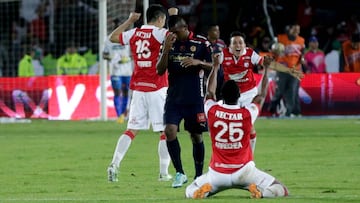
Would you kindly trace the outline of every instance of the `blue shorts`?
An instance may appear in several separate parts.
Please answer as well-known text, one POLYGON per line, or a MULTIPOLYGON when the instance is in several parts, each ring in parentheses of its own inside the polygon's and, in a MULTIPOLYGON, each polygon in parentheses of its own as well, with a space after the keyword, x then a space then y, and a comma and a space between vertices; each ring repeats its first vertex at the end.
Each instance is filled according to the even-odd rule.
POLYGON ((129 89, 130 79, 132 77, 128 76, 111 76, 111 84, 113 89, 129 89))
POLYGON ((199 134, 208 130, 207 126, 207 122, 204 111, 204 105, 202 104, 183 104, 185 105, 169 102, 168 101, 165 103, 164 120, 164 124, 173 124, 179 126, 180 123, 183 118, 184 120, 184 126, 185 130, 191 133, 197 133, 199 134))

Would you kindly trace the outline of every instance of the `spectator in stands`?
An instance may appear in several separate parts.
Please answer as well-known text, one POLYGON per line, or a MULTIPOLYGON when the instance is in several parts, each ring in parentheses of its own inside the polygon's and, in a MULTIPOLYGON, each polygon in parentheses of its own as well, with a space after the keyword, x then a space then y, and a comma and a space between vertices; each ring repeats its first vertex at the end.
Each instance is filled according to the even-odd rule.
POLYGON ((32 63, 33 58, 35 54, 35 50, 31 47, 29 45, 25 45, 24 48, 24 54, 18 65, 18 76, 21 77, 28 77, 35 76, 34 67, 32 63))
POLYGON ((6 72, 5 68, 9 65, 9 57, 7 48, 3 45, 3 42, 1 38, 0 39, 0 77, 5 76, 6 76, 6 75, 5 71, 6 72))
MULTIPOLYGON (((255 50, 259 55, 263 57, 267 55, 270 56, 274 56, 271 50, 272 41, 270 37, 271 36, 266 35, 260 39, 260 43, 258 45, 255 50)), ((256 73, 262 73, 263 69, 261 65, 257 65, 254 69, 253 72, 256 73)), ((268 72, 274 72, 274 70, 268 70, 268 72)))
POLYGON ((318 39, 314 36, 313 36, 309 38, 308 45, 309 49, 305 52, 304 56, 305 62, 305 68, 307 73, 326 73, 325 55, 323 51, 319 49, 319 44, 318 39))
POLYGON ((97 34, 88 34, 97 32, 97 23, 95 26, 94 22, 97 22, 96 15, 97 11, 84 1, 78 0, 68 0, 66 1, 57 1, 59 6, 57 9, 55 21, 56 26, 55 29, 55 37, 58 50, 55 51, 61 51, 66 47, 62 46, 63 42, 67 42, 73 40, 81 44, 91 48, 93 51, 98 45, 97 34))
POLYGON ((32 63, 34 67, 34 70, 35 76, 43 76, 44 74, 44 67, 41 61, 42 61, 43 57, 43 53, 44 51, 42 47, 39 43, 39 42, 38 38, 34 38, 33 41, 33 46, 32 44, 35 53, 33 58, 32 63))
POLYGON ((329 73, 335 73, 339 72, 340 68, 340 59, 341 45, 339 41, 338 40, 334 40, 332 43, 332 50, 328 53, 325 56, 326 72, 329 73))
POLYGON ((32 38, 37 38, 41 44, 46 42, 47 38, 47 27, 44 16, 45 11, 46 7, 42 5, 41 5, 36 9, 37 17, 30 22, 30 34, 32 38))
POLYGON ((19 60, 21 60, 22 56, 22 44, 24 44, 27 40, 27 28, 28 30, 27 22, 22 18, 18 18, 12 22, 11 40, 10 59, 10 68, 9 75, 13 76, 17 76, 16 71, 12 71, 17 69, 19 60))
POLYGON ((343 64, 344 70, 344 72, 360 72, 360 33, 356 33, 352 34, 351 39, 343 42, 342 47, 341 64, 343 64))
MULTIPOLYGON (((284 98, 285 104, 287 110, 285 116, 289 117, 292 116, 300 116, 301 111, 300 106, 299 95, 300 81, 296 78, 291 75, 281 72, 277 72, 277 85, 275 94, 271 101, 270 107, 270 111, 273 115, 275 113, 281 99, 284 98)), ((288 26, 286 33, 278 35, 278 42, 283 44, 285 47, 285 51, 284 55, 277 58, 277 61, 285 65, 289 68, 301 71, 301 65, 305 63, 303 56, 304 51, 305 47, 305 41, 303 37, 299 36, 300 31, 300 27, 297 23, 293 23, 288 26)))
POLYGON ((310 36, 313 23, 314 16, 316 15, 316 8, 314 8, 313 2, 310 0, 300 0, 298 4, 297 11, 297 21, 298 21, 301 28, 303 34, 302 35, 307 38, 310 36))
POLYGON ((46 2, 43 0, 21 0, 20 6, 19 9, 19 13, 20 17, 24 19, 29 23, 38 17, 36 10, 40 7, 38 6, 40 6, 46 2))
POLYGON ((88 70, 87 63, 84 57, 80 55, 77 51, 77 47, 75 43, 71 41, 67 44, 66 53, 60 57, 57 61, 57 74, 60 75, 83 75, 88 73, 88 70))

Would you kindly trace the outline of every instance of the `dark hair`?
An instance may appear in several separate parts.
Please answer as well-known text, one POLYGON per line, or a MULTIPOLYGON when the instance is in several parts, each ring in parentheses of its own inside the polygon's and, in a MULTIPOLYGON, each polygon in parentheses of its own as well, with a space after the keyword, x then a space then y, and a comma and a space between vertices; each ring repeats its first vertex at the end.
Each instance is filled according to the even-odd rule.
POLYGON ((184 24, 185 26, 186 24, 186 23, 184 19, 180 16, 176 15, 171 15, 173 16, 169 16, 168 24, 169 28, 169 29, 176 26, 176 24, 180 23, 180 22, 184 24))
POLYGON ((233 37, 239 36, 243 38, 245 42, 246 37, 247 36, 243 33, 239 31, 233 31, 232 33, 231 31, 230 38, 231 39, 233 37))
POLYGON ((152 22, 156 21, 159 17, 163 16, 167 16, 167 12, 165 8, 162 5, 158 4, 153 4, 149 6, 146 12, 146 17, 148 22, 152 22))
POLYGON ((225 104, 236 104, 240 96, 240 91, 238 86, 234 80, 227 80, 223 85, 221 91, 225 104))
POLYGON ((360 42, 360 33, 353 33, 351 36, 351 41, 354 42, 360 42))
POLYGON ((205 30, 209 31, 213 28, 217 26, 220 26, 216 23, 212 23, 210 24, 206 27, 207 29, 205 30))

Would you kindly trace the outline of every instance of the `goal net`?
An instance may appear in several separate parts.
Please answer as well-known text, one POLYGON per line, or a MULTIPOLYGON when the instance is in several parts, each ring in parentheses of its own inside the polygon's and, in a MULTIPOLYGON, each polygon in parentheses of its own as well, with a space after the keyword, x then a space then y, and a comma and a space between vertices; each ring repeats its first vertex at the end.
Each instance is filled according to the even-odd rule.
MULTIPOLYGON (((77 52, 85 58, 86 62, 87 70, 85 75, 93 75, 95 79, 85 79, 88 81, 94 81, 98 84, 92 84, 94 88, 98 87, 100 82, 97 78, 99 71, 99 27, 99 0, 0 0, 0 17, 2 22, 0 28, 0 117, 44 117, 48 116, 47 100, 51 100, 52 95, 56 94, 55 90, 48 91, 50 82, 52 77, 58 75, 56 67, 57 61, 65 52, 70 45, 75 47, 77 52), (35 54, 31 62, 34 67, 34 74, 39 77, 24 78, 20 77, 18 67, 25 54, 33 50, 35 54), (40 114, 33 114, 36 110, 40 114)), ((106 0, 106 34, 109 34, 113 28, 113 21, 118 21, 122 22, 129 16, 129 12, 135 10, 136 4, 136 0, 106 0)), ((75 80, 68 80, 74 87, 76 87, 75 80)), ((108 92, 112 89, 108 87, 108 92)), ((99 103, 105 101, 96 101, 99 103)), ((70 101, 71 98, 66 98, 70 101)))

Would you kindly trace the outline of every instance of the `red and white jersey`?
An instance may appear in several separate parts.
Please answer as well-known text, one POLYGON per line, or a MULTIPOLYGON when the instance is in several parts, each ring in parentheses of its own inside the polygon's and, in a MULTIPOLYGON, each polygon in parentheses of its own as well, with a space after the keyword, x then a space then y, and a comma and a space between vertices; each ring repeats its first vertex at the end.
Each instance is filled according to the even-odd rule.
POLYGON ((251 129, 260 111, 258 104, 252 103, 244 107, 240 107, 237 105, 233 105, 219 104, 215 101, 211 99, 207 99, 204 105, 204 108, 208 121, 209 132, 212 143, 212 152, 210 164, 210 167, 216 171, 221 173, 230 174, 243 167, 248 162, 253 160, 253 156, 250 144, 250 135, 251 129))
POLYGON ((263 64, 263 57, 258 54, 252 49, 247 47, 243 52, 237 60, 229 48, 223 49, 223 62, 222 62, 224 74, 224 81, 230 80, 234 80, 238 85, 240 92, 244 92, 253 88, 256 87, 256 81, 254 77, 253 69, 259 64, 263 64))
POLYGON ((123 32, 119 37, 120 44, 124 45, 129 43, 134 62, 134 69, 133 74, 131 78, 130 85, 130 89, 144 92, 155 91, 163 87, 168 87, 167 74, 159 75, 156 72, 156 65, 158 58, 159 60, 161 46, 169 30, 163 28, 159 28, 152 25, 144 25, 139 28, 134 28, 130 30, 123 32))

